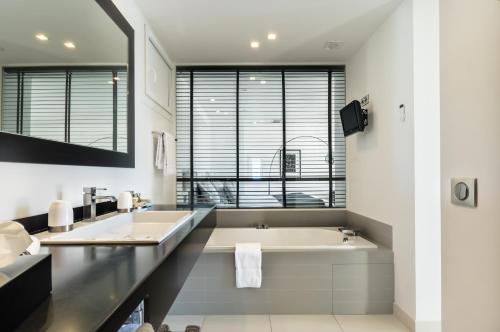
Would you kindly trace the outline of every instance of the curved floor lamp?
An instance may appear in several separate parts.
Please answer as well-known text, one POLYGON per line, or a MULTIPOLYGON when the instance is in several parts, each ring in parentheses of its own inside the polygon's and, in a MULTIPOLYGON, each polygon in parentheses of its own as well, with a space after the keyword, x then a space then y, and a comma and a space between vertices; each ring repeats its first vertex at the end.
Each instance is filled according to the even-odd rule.
MULTIPOLYGON (((315 136, 303 135, 305 136, 297 136, 286 141, 285 144, 287 144, 297 139, 306 138, 311 138, 321 142, 327 146, 328 149, 328 143, 324 140, 315 136)), ((283 146, 282 144, 276 151, 274 154, 270 164, 268 173, 268 177, 270 177, 270 175, 273 163, 278 153, 282 150, 283 146)), ((270 195, 270 181, 268 181, 268 195, 270 195)), ((285 158, 287 157, 285 155, 283 158, 283 162, 286 162, 285 158)), ((286 173, 282 175, 286 178, 286 173)))

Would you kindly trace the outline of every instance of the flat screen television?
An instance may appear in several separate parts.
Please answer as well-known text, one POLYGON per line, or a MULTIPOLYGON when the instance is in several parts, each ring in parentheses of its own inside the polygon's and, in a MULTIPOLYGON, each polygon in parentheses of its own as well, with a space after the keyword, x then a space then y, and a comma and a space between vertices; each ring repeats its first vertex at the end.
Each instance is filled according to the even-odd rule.
POLYGON ((348 136, 355 133, 360 131, 362 132, 368 124, 367 111, 362 108, 360 102, 355 100, 350 103, 340 110, 340 115, 344 132, 344 136, 348 136))

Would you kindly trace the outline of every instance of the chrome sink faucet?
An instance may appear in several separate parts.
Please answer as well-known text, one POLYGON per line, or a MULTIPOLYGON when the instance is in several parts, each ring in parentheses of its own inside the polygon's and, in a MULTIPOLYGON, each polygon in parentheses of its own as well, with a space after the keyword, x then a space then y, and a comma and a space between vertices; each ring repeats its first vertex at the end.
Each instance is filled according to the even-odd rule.
POLYGON ((84 187, 83 190, 83 216, 84 220, 93 222, 96 221, 96 208, 97 200, 108 200, 112 202, 116 202, 116 198, 113 196, 97 196, 97 190, 107 190, 106 188, 84 187))

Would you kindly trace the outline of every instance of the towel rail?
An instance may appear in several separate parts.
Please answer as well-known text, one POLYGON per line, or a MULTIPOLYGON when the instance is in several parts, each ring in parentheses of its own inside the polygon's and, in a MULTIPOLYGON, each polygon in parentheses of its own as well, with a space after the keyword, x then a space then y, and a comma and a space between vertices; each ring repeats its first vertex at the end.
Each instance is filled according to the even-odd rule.
MULTIPOLYGON (((154 135, 159 135, 163 133, 159 131, 158 131, 152 131, 153 136, 154 135)), ((176 143, 177 142, 177 138, 175 138, 176 143)))

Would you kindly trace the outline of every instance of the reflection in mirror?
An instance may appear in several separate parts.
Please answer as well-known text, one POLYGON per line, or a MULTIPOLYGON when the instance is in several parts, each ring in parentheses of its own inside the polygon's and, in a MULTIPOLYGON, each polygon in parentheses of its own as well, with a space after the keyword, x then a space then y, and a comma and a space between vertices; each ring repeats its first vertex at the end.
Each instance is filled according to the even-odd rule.
POLYGON ((128 38, 94 0, 17 0, 3 3, 0 13, 0 65, 2 69, 0 115, 0 130, 6 132, 127 153, 127 109, 128 79, 127 70, 128 38))

